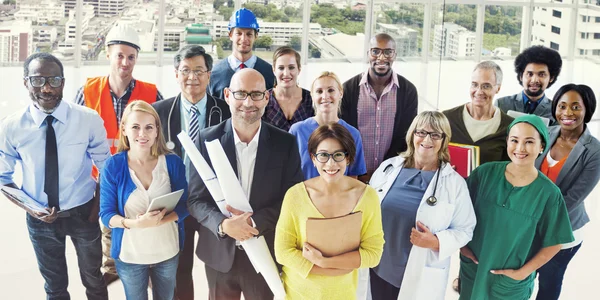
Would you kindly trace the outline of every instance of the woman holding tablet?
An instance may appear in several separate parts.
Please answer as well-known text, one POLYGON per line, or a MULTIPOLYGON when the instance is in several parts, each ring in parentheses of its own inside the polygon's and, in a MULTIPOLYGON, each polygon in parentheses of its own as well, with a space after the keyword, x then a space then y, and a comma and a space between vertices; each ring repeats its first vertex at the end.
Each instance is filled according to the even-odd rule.
POLYGON ((115 260, 118 274, 122 281, 127 299, 148 299, 147 289, 149 276, 152 281, 153 300, 172 300, 174 293, 179 252, 183 244, 184 229, 182 220, 189 214, 186 207, 187 193, 187 184, 185 174, 185 167, 182 161, 177 155, 169 153, 162 133, 160 120, 155 110, 144 101, 133 101, 125 109, 120 126, 121 133, 119 139, 118 152, 106 162, 100 178, 101 185, 100 216, 103 223, 113 229, 111 255, 115 260), (178 190, 184 191, 174 210, 170 213, 165 209, 147 212, 151 200, 178 190))

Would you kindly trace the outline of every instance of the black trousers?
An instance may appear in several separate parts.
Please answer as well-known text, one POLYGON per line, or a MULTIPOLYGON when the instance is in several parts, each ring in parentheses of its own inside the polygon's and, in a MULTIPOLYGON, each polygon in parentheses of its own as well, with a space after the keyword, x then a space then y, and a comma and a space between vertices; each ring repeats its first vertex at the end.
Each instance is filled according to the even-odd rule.
POLYGON ((370 280, 372 300, 394 300, 398 297, 400 289, 389 283, 385 280, 380 277, 370 268, 370 280))
POLYGON ((267 284, 262 275, 257 273, 243 250, 236 249, 235 256, 232 268, 229 272, 223 273, 206 266, 206 273, 209 289, 209 300, 239 300, 243 292, 245 300, 270 300, 274 298, 273 294, 267 284))
POLYGON ((180 253, 176 279, 175 299, 180 300, 194 300, 194 289, 192 273, 195 256, 194 250, 195 246, 195 236, 197 229, 200 225, 194 217, 188 216, 184 221, 185 236, 184 245, 181 253, 180 253))

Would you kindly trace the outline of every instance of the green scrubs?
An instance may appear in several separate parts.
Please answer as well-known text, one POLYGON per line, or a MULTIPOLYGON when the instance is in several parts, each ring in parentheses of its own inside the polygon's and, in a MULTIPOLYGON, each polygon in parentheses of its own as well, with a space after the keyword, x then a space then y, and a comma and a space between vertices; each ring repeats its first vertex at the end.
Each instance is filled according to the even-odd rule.
POLYGON ((489 300, 493 299, 524 300, 530 299, 534 287, 535 271, 522 281, 514 280, 507 276, 491 274, 489 270, 512 269, 519 269, 544 247, 570 242, 574 240, 566 206, 559 188, 550 180, 540 172, 532 183, 523 187, 514 187, 506 180, 505 169, 509 162, 489 162, 474 170, 467 181, 477 220, 473 238, 468 245, 478 259, 479 264, 475 264, 469 259, 461 255, 460 274, 461 289, 460 300, 489 300))

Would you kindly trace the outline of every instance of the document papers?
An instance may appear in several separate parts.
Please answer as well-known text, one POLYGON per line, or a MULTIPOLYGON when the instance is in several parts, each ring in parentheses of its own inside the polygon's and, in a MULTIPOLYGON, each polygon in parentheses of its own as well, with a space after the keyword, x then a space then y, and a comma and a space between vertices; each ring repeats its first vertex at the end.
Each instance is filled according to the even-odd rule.
MULTIPOLYGON (((215 171, 214 173, 185 131, 182 131, 178 136, 185 151, 194 165, 212 197, 216 202, 220 210, 227 218, 231 215, 225 208, 227 204, 237 209, 247 212, 253 211, 245 194, 239 182, 219 141, 217 140, 205 142, 208 153, 215 171)), ((256 271, 262 275, 273 293, 276 299, 285 299, 285 291, 276 265, 272 257, 263 235, 241 242, 241 244, 249 258, 256 271)))
POLYGON ((326 257, 330 257, 335 256, 359 249, 360 244, 362 220, 362 212, 355 212, 344 216, 332 218, 309 218, 306 222, 306 226, 307 242, 321 252, 326 257))

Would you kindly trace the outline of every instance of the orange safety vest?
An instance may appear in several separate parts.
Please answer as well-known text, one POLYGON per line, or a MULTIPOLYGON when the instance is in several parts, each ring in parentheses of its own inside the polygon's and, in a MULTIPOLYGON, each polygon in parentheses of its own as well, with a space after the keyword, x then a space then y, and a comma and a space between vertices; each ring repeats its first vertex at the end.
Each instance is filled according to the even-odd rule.
MULTIPOLYGON (((96 77, 94 78, 88 78, 83 89, 84 98, 86 106, 96 111, 100 115, 104 122, 104 126, 107 133, 107 138, 111 154, 116 154, 120 132, 118 123, 108 83, 108 77, 96 77)), ((137 80, 131 95, 128 104, 135 100, 142 100, 150 104, 155 103, 158 91, 155 85, 137 80)), ((94 166, 92 174, 97 179, 98 171, 94 166)))

